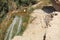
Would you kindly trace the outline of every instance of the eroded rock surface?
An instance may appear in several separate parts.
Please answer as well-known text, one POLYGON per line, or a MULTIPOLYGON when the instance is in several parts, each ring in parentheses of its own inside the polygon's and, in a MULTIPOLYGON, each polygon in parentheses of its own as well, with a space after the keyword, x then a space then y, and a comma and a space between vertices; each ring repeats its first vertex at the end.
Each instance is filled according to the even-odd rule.
POLYGON ((46 24, 45 19, 48 14, 41 10, 42 9, 38 9, 36 10, 35 10, 30 14, 30 18, 29 23, 26 30, 24 32, 22 36, 17 36, 12 39, 14 40, 43 40, 44 38, 45 33, 46 29, 46 24))
POLYGON ((22 36, 16 36, 11 40, 60 40, 60 12, 54 12, 53 14, 48 14, 43 11, 39 9, 38 10, 34 10, 30 15, 30 20, 26 30, 24 32, 22 36), (53 17, 50 16, 52 15, 53 17), (47 25, 46 26, 46 24, 47 24, 47 25))
POLYGON ((53 12, 57 14, 58 15, 55 15, 53 19, 50 23, 51 27, 48 28, 46 34, 46 40, 60 40, 60 12, 53 12))

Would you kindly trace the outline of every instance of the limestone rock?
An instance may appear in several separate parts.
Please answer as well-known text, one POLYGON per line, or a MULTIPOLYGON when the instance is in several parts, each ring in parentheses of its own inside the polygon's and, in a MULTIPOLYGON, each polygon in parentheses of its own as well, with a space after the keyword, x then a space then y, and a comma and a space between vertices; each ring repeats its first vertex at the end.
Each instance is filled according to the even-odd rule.
POLYGON ((58 11, 60 11, 60 0, 51 0, 52 3, 54 8, 58 11))
POLYGON ((53 20, 50 22, 51 27, 48 28, 46 32, 46 40, 60 40, 60 12, 53 12, 57 14, 58 15, 54 16, 53 20))
POLYGON ((49 16, 51 15, 48 16, 47 15, 49 15, 43 11, 39 9, 38 10, 34 10, 30 15, 31 17, 30 18, 30 22, 27 27, 27 28, 24 32, 22 36, 16 36, 11 40, 60 40, 60 12, 55 12, 52 14, 51 14, 53 16, 52 20, 53 21, 49 21, 50 20, 48 18, 51 18, 49 16), (50 26, 47 27, 46 23, 47 20, 48 21, 50 22, 49 23, 49 24, 47 23, 49 25, 50 24, 50 26), (47 18, 48 19, 45 21, 46 17, 46 15, 47 16, 47 18))
POLYGON ((45 29, 46 25, 45 20, 44 20, 46 15, 49 15, 40 9, 37 9, 33 11, 30 15, 30 22, 27 27, 27 28, 24 32, 22 36, 16 36, 11 40, 43 40, 44 38, 45 33, 46 29, 46 27, 45 29))

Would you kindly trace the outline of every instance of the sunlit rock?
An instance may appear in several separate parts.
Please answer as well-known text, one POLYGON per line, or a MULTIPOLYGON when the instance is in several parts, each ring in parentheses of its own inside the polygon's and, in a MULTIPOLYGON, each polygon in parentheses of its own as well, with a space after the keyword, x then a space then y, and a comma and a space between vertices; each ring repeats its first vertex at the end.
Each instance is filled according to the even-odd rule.
POLYGON ((48 14, 44 12, 44 11, 40 9, 38 9, 34 10, 30 15, 30 18, 29 23, 26 30, 24 32, 22 36, 16 36, 11 40, 43 40, 44 38, 44 37, 46 30, 46 24, 45 19, 48 14))
POLYGON ((60 12, 55 12, 54 11, 55 15, 53 19, 50 23, 51 27, 48 28, 46 32, 46 40, 60 40, 60 12))

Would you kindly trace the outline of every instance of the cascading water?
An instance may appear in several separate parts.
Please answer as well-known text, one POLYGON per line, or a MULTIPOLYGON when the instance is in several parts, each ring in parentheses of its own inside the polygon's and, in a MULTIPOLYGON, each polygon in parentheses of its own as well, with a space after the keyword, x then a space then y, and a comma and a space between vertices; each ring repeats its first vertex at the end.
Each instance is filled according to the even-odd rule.
POLYGON ((12 38, 13 37, 18 34, 20 33, 22 22, 22 17, 15 16, 15 17, 12 23, 7 30, 6 36, 5 36, 4 40, 11 40, 12 38))

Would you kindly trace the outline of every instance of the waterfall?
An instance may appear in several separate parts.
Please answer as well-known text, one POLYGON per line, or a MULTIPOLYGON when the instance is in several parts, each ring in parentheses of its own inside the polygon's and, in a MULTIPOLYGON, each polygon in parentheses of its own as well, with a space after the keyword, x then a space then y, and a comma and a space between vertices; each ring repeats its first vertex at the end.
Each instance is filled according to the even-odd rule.
POLYGON ((7 32, 5 37, 4 40, 11 40, 13 36, 14 36, 16 35, 19 34, 20 31, 21 30, 21 25, 22 25, 22 17, 15 16, 15 18, 14 18, 13 22, 11 24, 7 30, 7 32), (14 28, 16 32, 15 33, 13 33, 14 32, 14 28), (16 29, 15 29, 16 26, 16 29), (16 25, 17 25, 17 26, 16 25), (15 35, 14 35, 15 34, 15 35))
POLYGON ((22 19, 21 17, 18 25, 16 36, 19 32, 20 32, 22 23, 22 22, 21 18, 22 19))

